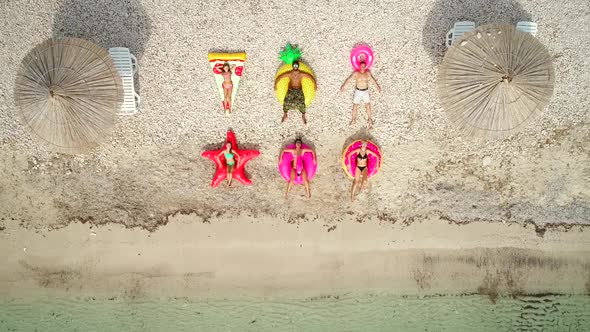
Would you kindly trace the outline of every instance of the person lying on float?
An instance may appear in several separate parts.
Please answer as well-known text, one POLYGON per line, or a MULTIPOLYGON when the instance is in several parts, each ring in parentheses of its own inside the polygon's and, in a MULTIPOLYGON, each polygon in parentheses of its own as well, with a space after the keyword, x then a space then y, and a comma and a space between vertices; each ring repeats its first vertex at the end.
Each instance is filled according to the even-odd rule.
POLYGON ((217 156, 217 158, 221 164, 222 162, 220 156, 224 154, 226 164, 227 182, 227 186, 230 187, 232 183, 233 176, 233 172, 238 159, 241 158, 237 151, 234 150, 232 143, 228 141, 225 146, 225 149, 220 152, 217 156))
POLYGON ((359 71, 355 70, 344 82, 340 88, 340 92, 344 92, 346 86, 351 80, 355 80, 355 90, 353 96, 352 118, 350 124, 353 125, 356 121, 358 109, 361 102, 364 103, 368 118, 368 129, 372 128, 373 123, 372 116, 371 101, 369 91, 369 83, 372 82, 381 95, 383 91, 371 73, 367 68, 367 64, 364 60, 359 63, 359 71))
POLYGON ((304 156, 307 152, 311 154, 314 167, 317 165, 317 161, 315 152, 307 146, 303 147, 301 139, 295 139, 295 148, 284 148, 280 156, 279 165, 283 164, 283 157, 286 153, 290 153, 293 157, 290 167, 290 176, 285 194, 285 198, 287 198, 289 193, 290 192, 295 181, 301 179, 305 187, 307 196, 309 198, 311 197, 311 193, 310 189, 309 180, 306 168, 307 166, 304 156))

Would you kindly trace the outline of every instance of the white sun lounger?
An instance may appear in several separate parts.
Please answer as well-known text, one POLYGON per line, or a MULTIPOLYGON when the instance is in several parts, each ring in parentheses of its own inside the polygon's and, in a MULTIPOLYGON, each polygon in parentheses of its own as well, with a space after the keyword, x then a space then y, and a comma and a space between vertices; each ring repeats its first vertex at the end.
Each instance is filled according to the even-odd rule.
POLYGON ((135 92, 134 85, 134 76, 137 72, 139 68, 138 65, 137 60, 133 54, 131 54, 128 48, 121 47, 109 48, 109 53, 111 56, 120 76, 121 76, 124 92, 124 100, 119 112, 119 115, 131 115, 135 114, 140 103, 140 96, 135 92))
POLYGON ((529 33, 534 36, 536 36, 538 29, 537 23, 533 22, 523 21, 521 21, 517 23, 516 28, 517 30, 522 32, 529 33))
POLYGON ((452 29, 447 33, 446 38, 446 46, 449 47, 456 41, 462 37, 465 33, 472 31, 475 29, 475 23, 471 21, 461 21, 455 23, 453 29, 452 29))

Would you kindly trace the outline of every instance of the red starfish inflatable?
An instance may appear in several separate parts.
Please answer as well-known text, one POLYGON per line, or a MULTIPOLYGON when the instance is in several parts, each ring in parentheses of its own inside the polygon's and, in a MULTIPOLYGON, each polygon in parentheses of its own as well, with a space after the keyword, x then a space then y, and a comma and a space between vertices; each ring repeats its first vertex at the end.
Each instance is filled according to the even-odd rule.
POLYGON ((245 150, 239 149, 236 140, 235 135, 232 130, 228 130, 227 137, 222 149, 205 151, 200 155, 211 160, 216 164, 216 171, 211 184, 213 188, 217 187, 221 182, 227 178, 226 163, 224 154, 218 155, 225 150, 225 146, 227 142, 231 142, 233 150, 240 156, 236 158, 237 163, 232 174, 234 179, 239 180, 243 185, 248 185, 252 184, 252 181, 246 177, 244 169, 247 163, 247 162, 260 155, 259 150, 245 150))

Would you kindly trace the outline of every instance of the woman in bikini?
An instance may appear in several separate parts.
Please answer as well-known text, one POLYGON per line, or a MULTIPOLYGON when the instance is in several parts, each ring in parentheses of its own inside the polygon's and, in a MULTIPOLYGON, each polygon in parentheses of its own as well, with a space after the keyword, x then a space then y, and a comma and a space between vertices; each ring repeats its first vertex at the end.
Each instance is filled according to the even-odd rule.
POLYGON ((220 156, 223 154, 225 158, 226 162, 226 168, 228 184, 228 187, 231 186, 233 175, 232 177, 236 162, 240 157, 238 153, 234 150, 231 142, 227 142, 225 149, 220 152, 217 157, 221 164, 220 156))
POLYGON ((233 87, 233 83, 231 79, 232 72, 236 65, 231 65, 227 62, 223 64, 222 70, 220 74, 224 79, 222 86, 224 94, 224 99, 223 104, 224 108, 227 112, 231 113, 231 102, 233 87))
POLYGON ((290 178, 285 195, 286 199, 291 189, 296 177, 302 177, 303 182, 305 186, 307 197, 310 198, 311 196, 309 183, 304 165, 303 155, 308 152, 312 154, 313 158, 313 163, 317 164, 316 156, 313 150, 305 148, 301 148, 302 140, 297 138, 295 141, 295 149, 284 149, 281 153, 280 157, 279 164, 282 164, 283 156, 286 153, 291 153, 293 157, 291 168, 290 178))
POLYGON ((351 192, 351 201, 354 201, 356 189, 360 183, 362 183, 360 190, 365 189, 368 177, 368 160, 369 154, 376 158, 376 163, 379 164, 379 156, 373 152, 367 149, 367 142, 363 140, 361 147, 357 149, 351 151, 347 154, 346 158, 356 158, 356 171, 355 171, 353 184, 351 192))

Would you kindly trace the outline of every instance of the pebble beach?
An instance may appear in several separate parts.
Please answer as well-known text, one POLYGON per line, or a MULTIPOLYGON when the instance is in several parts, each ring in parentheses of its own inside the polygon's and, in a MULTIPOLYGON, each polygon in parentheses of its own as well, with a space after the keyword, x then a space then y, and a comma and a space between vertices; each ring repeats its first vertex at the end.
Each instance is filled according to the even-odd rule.
POLYGON ((466 4, 460 1, 404 3, 390 2, 335 2, 328 5, 306 2, 242 2, 224 10, 213 3, 189 4, 172 2, 108 1, 101 5, 86 1, 72 0, 61 2, 32 1, 22 13, 19 1, 4 2, 2 14, 12 28, 3 33, 0 60, 7 69, 1 73, 2 95, 0 118, 4 185, 21 194, 35 193, 30 203, 12 199, 5 191, 2 213, 31 225, 65 224, 78 219, 154 228, 170 214, 189 210, 205 217, 226 213, 260 213, 305 220, 318 218, 336 222, 342 215, 405 222, 434 214, 459 222, 482 220, 524 223, 527 219, 537 224, 588 223, 590 214, 588 152, 588 63, 583 54, 588 54, 588 5, 581 1, 562 6, 551 2, 504 1, 466 4), (56 35, 82 37, 105 47, 126 46, 139 58, 140 69, 136 87, 143 100, 138 115, 120 118, 111 138, 92 154, 76 156, 57 155, 34 143, 19 119, 12 95, 16 70, 27 51, 45 39, 56 35), (554 95, 544 114, 521 132, 504 140, 482 142, 458 136, 439 104, 435 90, 437 67, 444 54, 444 36, 455 20, 471 19, 479 25, 494 22, 514 23, 523 18, 535 20, 540 25, 538 37, 555 59, 556 78, 554 95), (298 114, 292 112, 287 123, 280 124, 281 108, 271 89, 275 71, 279 66, 278 54, 288 42, 298 45, 318 78, 318 94, 308 111, 309 126, 303 126, 298 114), (371 89, 376 124, 371 133, 366 131, 366 115, 361 107, 358 124, 349 127, 352 87, 342 94, 337 90, 351 70, 348 58, 351 47, 360 42, 368 43, 375 51, 374 76, 384 89, 382 97, 371 89), (210 162, 200 157, 202 150, 221 144, 231 127, 244 147, 260 149, 262 155, 248 166, 254 186, 211 190, 208 186, 214 170, 210 162), (280 148, 298 135, 316 148, 320 170, 312 185, 312 200, 304 200, 302 188, 296 188, 289 202, 282 199, 284 185, 275 167, 280 148), (358 137, 369 137, 381 146, 384 156, 383 170, 353 205, 347 200, 350 183, 341 169, 339 157, 346 142, 358 137), (248 58, 232 116, 224 116, 206 58, 208 51, 246 51, 248 58), (51 205, 40 197, 51 197, 51 205), (580 28, 572 34, 569 26, 580 28))

